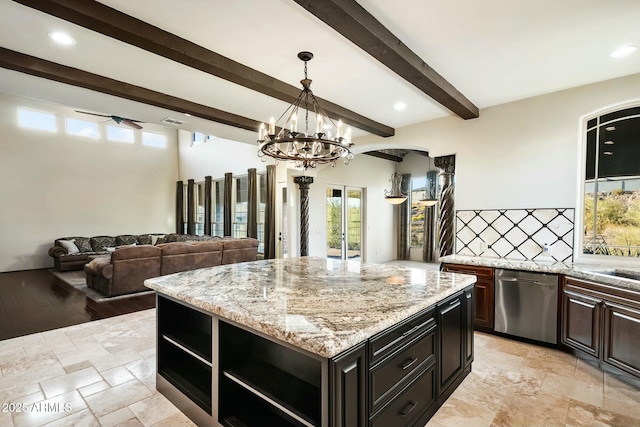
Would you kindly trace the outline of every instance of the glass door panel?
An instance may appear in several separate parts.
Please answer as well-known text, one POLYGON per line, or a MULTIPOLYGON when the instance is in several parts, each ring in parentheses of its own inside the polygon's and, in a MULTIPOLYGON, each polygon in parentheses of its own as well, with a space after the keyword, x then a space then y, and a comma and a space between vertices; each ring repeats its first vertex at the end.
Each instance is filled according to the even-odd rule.
POLYGON ((346 254, 348 259, 360 259, 362 255, 362 249, 361 245, 362 239, 362 189, 347 189, 347 213, 346 215, 347 219, 346 223, 347 229, 345 246, 346 244, 346 254))
POLYGON ((343 189, 328 187, 326 193, 326 205, 327 247, 327 257, 330 258, 344 259, 343 248, 343 193, 343 189))

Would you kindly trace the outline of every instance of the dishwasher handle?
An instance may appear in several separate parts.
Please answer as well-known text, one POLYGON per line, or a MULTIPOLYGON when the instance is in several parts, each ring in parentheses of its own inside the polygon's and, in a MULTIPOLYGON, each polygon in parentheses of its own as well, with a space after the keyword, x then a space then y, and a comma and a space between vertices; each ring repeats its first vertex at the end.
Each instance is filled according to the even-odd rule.
POLYGON ((546 283, 538 281, 533 279, 521 278, 508 278, 510 277, 504 278, 500 277, 497 279, 503 282, 512 282, 510 283, 518 282, 522 282, 546 286, 557 286, 557 284, 555 283, 546 283))

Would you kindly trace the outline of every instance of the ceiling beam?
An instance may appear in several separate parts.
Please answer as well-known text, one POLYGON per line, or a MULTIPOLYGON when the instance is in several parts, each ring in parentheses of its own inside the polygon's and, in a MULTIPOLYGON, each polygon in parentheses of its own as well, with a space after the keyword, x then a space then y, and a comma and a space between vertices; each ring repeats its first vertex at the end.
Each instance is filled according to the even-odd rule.
POLYGON ((354 0, 293 0, 349 40, 436 101, 465 120, 479 117, 479 109, 452 85, 433 69, 375 18, 354 0))
POLYGON ((397 162, 399 163, 403 161, 403 157, 397 156, 380 151, 371 151, 369 152, 362 153, 370 156, 379 158, 392 161, 397 162))
POLYGON ((127 83, 49 61, 0 47, 0 67, 63 83, 92 90, 130 100, 182 113, 188 113, 194 116, 231 126, 252 131, 257 129, 261 122, 190 101, 127 83))
MULTIPOLYGON (((96 1, 78 0, 13 0, 19 3, 137 47, 174 61, 292 104, 300 92, 301 88, 290 85, 175 35, 96 1)), ((327 114, 336 119, 340 119, 352 126, 383 137, 393 136, 395 132, 393 128, 377 122, 324 99, 318 98, 327 114)))

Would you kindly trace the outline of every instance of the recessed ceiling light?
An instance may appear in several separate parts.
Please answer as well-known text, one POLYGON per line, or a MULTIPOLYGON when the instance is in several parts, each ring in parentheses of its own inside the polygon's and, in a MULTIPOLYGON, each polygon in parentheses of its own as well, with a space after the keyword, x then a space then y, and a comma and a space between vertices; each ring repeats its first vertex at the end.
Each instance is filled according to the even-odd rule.
POLYGON ((187 112, 183 113, 185 116, 189 117, 193 116, 189 113, 185 113, 187 112))
POLYGON ((76 44, 76 40, 72 37, 64 32, 54 31, 55 32, 51 32, 47 33, 48 37, 54 41, 59 44, 66 45, 74 45, 76 44))
POLYGON ((616 130, 615 126, 609 126, 604 129, 607 131, 614 131, 616 130))
POLYGON ((397 111, 401 111, 405 109, 406 109, 407 106, 406 103, 402 102, 398 102, 392 107, 397 111))
POLYGON ((619 58, 627 56, 633 53, 637 50, 637 46, 626 46, 619 48, 610 53, 609 57, 615 58, 619 58))
POLYGON ((606 145, 614 145, 614 142, 610 140, 606 141, 603 143, 606 145))
POLYGON ((606 155, 613 155, 613 152, 609 151, 604 151, 603 154, 606 155))

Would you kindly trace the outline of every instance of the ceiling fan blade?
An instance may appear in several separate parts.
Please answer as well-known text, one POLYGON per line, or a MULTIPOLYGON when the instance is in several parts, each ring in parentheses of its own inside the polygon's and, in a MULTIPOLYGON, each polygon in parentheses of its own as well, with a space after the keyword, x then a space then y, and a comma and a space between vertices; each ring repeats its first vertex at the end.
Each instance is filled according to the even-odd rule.
POLYGON ((136 123, 136 121, 129 119, 124 119, 123 117, 122 122, 122 123, 132 128, 137 129, 143 129, 143 127, 136 123))
POLYGON ((111 118, 114 116, 89 112, 77 110, 75 110, 76 112, 84 114, 92 115, 102 117, 107 117, 111 118))

